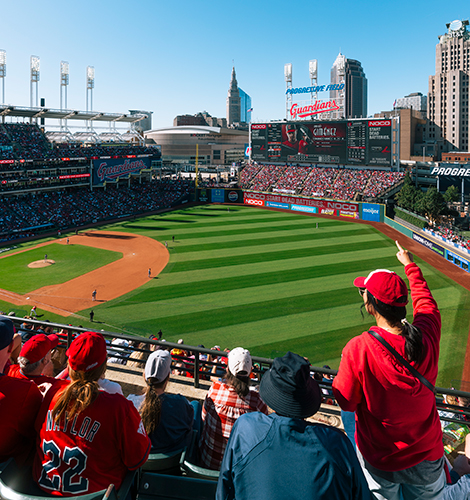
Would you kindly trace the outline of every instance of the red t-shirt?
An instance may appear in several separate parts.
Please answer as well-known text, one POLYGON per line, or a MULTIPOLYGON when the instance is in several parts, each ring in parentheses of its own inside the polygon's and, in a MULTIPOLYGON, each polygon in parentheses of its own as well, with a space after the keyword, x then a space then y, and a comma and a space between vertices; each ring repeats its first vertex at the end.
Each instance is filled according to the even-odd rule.
POLYGON ((127 471, 139 468, 147 459, 151 445, 144 428, 139 414, 132 403, 119 394, 110 394, 100 391, 94 402, 71 421, 62 418, 59 426, 53 423, 52 413, 55 403, 62 391, 58 391, 51 397, 47 393, 35 424, 38 433, 37 454, 33 468, 33 476, 43 490, 53 495, 68 496, 91 493, 105 489, 112 483, 118 490, 127 471))
POLYGON ((23 463, 34 444, 35 431, 34 428, 34 422, 40 408, 42 397, 36 385, 29 381, 21 380, 4 375, 0 375, 0 462, 3 462, 14 456, 19 464, 23 463))

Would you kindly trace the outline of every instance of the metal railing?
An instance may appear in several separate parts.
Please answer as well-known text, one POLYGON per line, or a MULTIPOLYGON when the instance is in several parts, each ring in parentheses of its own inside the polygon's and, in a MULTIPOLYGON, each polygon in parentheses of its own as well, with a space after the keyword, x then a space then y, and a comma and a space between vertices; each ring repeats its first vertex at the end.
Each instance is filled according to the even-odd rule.
MULTIPOLYGON (((177 349, 184 351, 184 355, 172 353, 172 369, 184 372, 192 378, 194 387, 199 389, 201 380, 210 380, 211 376, 221 377, 228 366, 219 359, 227 356, 227 352, 187 345, 127 334, 119 334, 102 330, 95 330, 46 321, 20 318, 13 316, 3 316, 13 321, 17 330, 22 336, 33 335, 44 331, 35 331, 22 328, 23 323, 52 329, 54 334, 66 330, 67 334, 61 337, 61 345, 68 347, 76 335, 88 331, 94 331, 103 335, 108 343, 108 356, 126 362, 132 352, 141 352, 144 356, 148 355, 156 349, 165 349, 170 351, 177 349), (123 339, 130 343, 145 343, 145 348, 112 344, 112 339, 123 339)), ((441 412, 445 412, 449 415, 440 415, 441 420, 470 426, 470 407, 463 407, 444 401, 449 396, 456 398, 461 397, 470 398, 470 392, 450 388, 436 387, 436 407, 441 412)), ((338 371, 322 367, 310 366, 311 373, 320 375, 323 380, 318 380, 321 389, 328 393, 325 398, 335 401, 332 389, 332 382, 324 378, 325 375, 336 376, 338 371)), ((273 359, 256 356, 252 356, 253 364, 253 371, 259 381, 265 371, 269 370, 273 362, 273 359)), ((146 358, 141 360, 137 359, 131 361, 140 361, 145 366, 146 358)))

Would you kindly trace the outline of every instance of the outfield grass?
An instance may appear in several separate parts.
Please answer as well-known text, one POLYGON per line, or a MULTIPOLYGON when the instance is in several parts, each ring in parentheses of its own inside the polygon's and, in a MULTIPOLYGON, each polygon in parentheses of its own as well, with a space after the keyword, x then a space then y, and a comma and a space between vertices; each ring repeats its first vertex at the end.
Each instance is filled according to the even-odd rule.
MULTIPOLYGON (((366 275, 375 268, 390 268, 405 277, 403 269, 395 257, 396 249, 394 242, 370 226, 297 214, 261 210, 249 207, 231 207, 229 212, 223 206, 201 206, 108 226, 104 229, 141 234, 169 244, 170 261, 158 278, 116 300, 93 307, 97 323, 88 323, 88 309, 67 322, 109 330, 147 336, 162 329, 165 338, 171 342, 183 338, 186 344, 228 347, 245 346, 255 355, 274 357, 291 350, 309 358, 313 365, 327 364, 338 369, 341 351, 347 341, 373 324, 370 318, 362 319, 360 311, 361 299, 351 281, 357 276, 366 275)), ((469 328, 470 293, 439 272, 416 258, 441 308, 443 323, 443 337, 441 345, 439 385, 449 386, 452 379, 459 379, 462 372, 469 328)), ((46 318, 63 323, 63 318, 46 313, 46 318)), ((8 311, 8 306, 0 303, 1 308, 8 311)))
POLYGON ((122 258, 122 253, 105 250, 81 245, 63 245, 55 243, 48 246, 29 250, 0 259, 0 288, 22 294, 35 290, 41 287, 53 285, 65 282, 122 258), (55 264, 40 268, 28 268, 29 263, 44 259, 46 251, 49 259, 54 260, 55 264))

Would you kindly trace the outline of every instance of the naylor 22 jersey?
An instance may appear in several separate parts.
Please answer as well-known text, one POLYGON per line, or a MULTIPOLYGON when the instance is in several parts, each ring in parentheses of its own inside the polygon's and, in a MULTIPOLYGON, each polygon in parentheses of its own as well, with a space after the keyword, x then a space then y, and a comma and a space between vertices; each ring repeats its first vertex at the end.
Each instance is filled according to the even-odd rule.
POLYGON ((45 401, 36 424, 38 432, 37 454, 33 469, 34 478, 43 490, 54 495, 69 496, 89 493, 106 489, 112 482, 118 490, 127 471, 139 468, 147 459, 150 449, 150 443, 138 413, 132 403, 119 394, 110 394, 100 391, 98 397, 88 408, 72 418, 63 418, 58 424, 53 421, 52 410, 60 392, 55 394, 51 401, 45 401))

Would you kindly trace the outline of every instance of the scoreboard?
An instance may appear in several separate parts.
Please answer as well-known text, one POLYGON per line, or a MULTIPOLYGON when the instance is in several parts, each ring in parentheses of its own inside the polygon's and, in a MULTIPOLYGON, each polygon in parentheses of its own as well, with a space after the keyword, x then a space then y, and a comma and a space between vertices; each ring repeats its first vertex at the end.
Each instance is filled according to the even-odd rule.
POLYGON ((363 119, 361 120, 317 121, 311 122, 294 122, 251 124, 251 133, 252 160, 262 162, 279 161, 283 162, 373 165, 391 166, 392 123, 391 119, 363 119))

